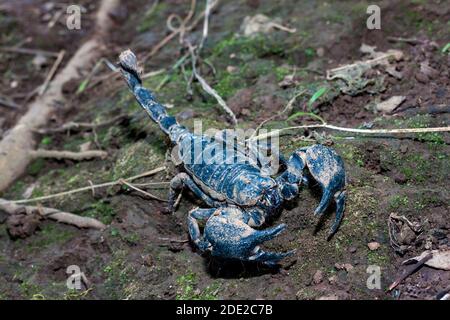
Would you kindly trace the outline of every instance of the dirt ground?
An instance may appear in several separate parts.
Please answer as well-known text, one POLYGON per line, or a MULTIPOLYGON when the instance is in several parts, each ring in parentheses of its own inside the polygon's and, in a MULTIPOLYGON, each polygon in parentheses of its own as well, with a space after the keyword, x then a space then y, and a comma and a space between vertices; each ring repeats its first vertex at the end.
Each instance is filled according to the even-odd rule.
MULTIPOLYGON (((217 260, 199 254, 188 240, 186 214, 194 206, 203 204, 186 190, 178 209, 174 215, 163 214, 165 203, 147 198, 138 193, 117 186, 51 199, 41 205, 96 218, 108 225, 105 231, 86 230, 48 220, 36 219, 33 234, 13 239, 6 214, 0 211, 0 299, 431 299, 450 286, 450 272, 424 266, 389 293, 385 289, 406 270, 401 262, 428 249, 448 250, 450 238, 449 194, 448 188, 450 134, 446 133, 426 133, 369 137, 336 131, 300 130, 293 135, 280 137, 281 152, 287 156, 297 148, 318 142, 330 145, 344 158, 348 178, 346 211, 342 226, 330 242, 325 239, 334 216, 331 209, 320 222, 313 214, 321 195, 305 187, 296 202, 285 209, 274 224, 287 223, 288 229, 265 247, 277 251, 297 250, 294 256, 286 259, 275 269, 256 264, 217 260), (421 232, 415 233, 404 224, 397 237, 404 249, 399 254, 392 246, 388 223, 391 212, 421 225, 421 232), (77 264, 87 279, 80 290, 68 289, 66 268, 77 264), (370 289, 367 284, 369 266, 380 267, 381 287, 370 289)), ((450 4, 445 1, 377 1, 381 9, 381 30, 366 29, 368 1, 280 1, 245 0, 221 3, 211 16, 208 39, 201 53, 200 72, 225 100, 238 117, 240 128, 254 128, 262 121, 278 113, 297 92, 305 91, 294 103, 292 112, 312 112, 334 125, 355 128, 420 128, 449 126, 450 55, 443 50, 450 38, 450 4), (377 53, 395 49, 403 53, 402 60, 392 62, 396 73, 387 73, 384 65, 366 71, 352 83, 351 91, 341 91, 343 81, 326 81, 326 70, 369 58, 360 51, 362 44, 376 47, 377 53), (281 30, 249 37, 242 35, 241 25, 245 17, 263 14, 296 31, 292 33, 281 30), (376 110, 376 104, 392 96, 405 96, 405 101, 389 115, 376 110), (308 103, 316 91, 325 87, 326 91, 316 102, 308 103)), ((77 94, 81 81, 67 84, 65 93, 73 107, 69 114, 55 114, 49 127, 57 127, 68 121, 100 123, 121 114, 127 114, 126 120, 95 130, 40 135, 40 148, 77 151, 89 142, 91 148, 108 151, 108 159, 77 162, 38 159, 31 164, 24 175, 2 194, 1 198, 14 199, 31 198, 135 175, 160 166, 166 161, 167 139, 141 110, 121 79, 111 77, 77 94)), ((81 1, 86 10, 81 31, 70 31, 65 28, 63 16, 50 31, 47 22, 59 9, 37 1, 8 1, 0 5, 0 45, 11 47, 29 37, 24 47, 57 52, 64 48, 68 58, 90 33, 97 2, 81 1)), ((169 70, 184 53, 176 38, 143 65, 146 72, 164 68, 168 71, 145 80, 145 85, 152 90, 165 83, 155 94, 184 125, 192 128, 194 120, 202 120, 204 129, 232 127, 223 111, 194 81, 190 95, 181 69, 169 70)), ((114 62, 122 50, 132 48, 141 58, 169 33, 165 23, 170 13, 186 17, 191 1, 172 0, 160 1, 154 8, 151 1, 138 0, 122 6, 117 13, 117 25, 104 56, 114 62)), ((4 134, 26 110, 29 93, 43 82, 53 60, 37 63, 36 56, 0 51, 1 96, 11 98, 18 108, 0 107, 0 136, 4 134)), ((281 118, 267 123, 267 129, 315 123, 312 117, 281 118)), ((168 171, 135 182, 167 182, 177 171, 171 163, 168 171)), ((201 40, 202 24, 186 35, 193 43, 201 40)), ((148 191, 163 198, 167 197, 167 183, 158 188, 152 187, 148 191)), ((93 81, 110 71, 103 67, 93 81)), ((198 1, 197 16, 204 8, 204 2, 198 1)), ((189 62, 185 72, 190 75, 189 62)))

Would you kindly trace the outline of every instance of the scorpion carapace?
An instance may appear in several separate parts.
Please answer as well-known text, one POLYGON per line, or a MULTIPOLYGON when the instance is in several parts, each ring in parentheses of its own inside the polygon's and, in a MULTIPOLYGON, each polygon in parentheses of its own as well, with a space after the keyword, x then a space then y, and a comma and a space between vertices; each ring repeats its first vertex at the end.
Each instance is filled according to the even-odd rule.
POLYGON ((220 142, 204 135, 195 135, 178 123, 174 117, 168 115, 165 107, 156 101, 152 93, 142 85, 138 70, 136 56, 128 49, 120 55, 119 62, 120 70, 130 89, 141 106, 169 137, 178 150, 178 156, 184 170, 171 180, 168 203, 168 211, 173 213, 175 200, 185 185, 206 204, 209 208, 194 208, 188 213, 187 220, 190 237, 200 252, 209 251, 212 256, 249 261, 257 261, 269 265, 275 265, 283 258, 293 254, 293 250, 283 253, 267 252, 260 248, 259 244, 274 238, 286 228, 284 224, 265 229, 261 229, 265 222, 280 211, 284 202, 296 197, 302 184, 308 185, 317 182, 322 190, 322 198, 314 213, 321 216, 333 201, 336 205, 336 216, 329 235, 330 238, 337 230, 342 219, 345 205, 345 173, 344 164, 340 156, 333 150, 320 144, 298 149, 286 160, 280 156, 280 162, 284 163, 285 170, 276 178, 264 175, 260 166, 253 161, 230 161, 236 155, 227 155, 216 150, 223 150, 220 142), (204 225, 202 233, 199 226, 204 225))

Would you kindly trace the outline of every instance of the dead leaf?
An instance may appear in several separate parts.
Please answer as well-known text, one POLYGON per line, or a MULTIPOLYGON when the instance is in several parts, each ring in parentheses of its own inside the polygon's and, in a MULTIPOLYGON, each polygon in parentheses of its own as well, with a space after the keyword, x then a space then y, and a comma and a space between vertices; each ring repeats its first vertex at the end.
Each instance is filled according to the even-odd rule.
POLYGON ((407 264, 416 263, 421 260, 427 255, 431 252, 432 254, 432 258, 425 262, 425 266, 426 265, 433 268, 449 271, 450 271, 450 250, 435 250, 431 251, 424 251, 421 255, 404 261, 403 264, 407 264))
POLYGON ((428 61, 423 61, 425 62, 421 62, 420 67, 420 71, 428 77, 432 79, 438 76, 439 74, 439 72, 435 69, 430 66, 428 61))
POLYGON ((282 88, 287 88, 296 86, 298 83, 298 82, 295 78, 294 74, 289 74, 291 75, 287 75, 283 78, 284 79, 277 84, 282 88))
POLYGON ((251 17, 250 16, 246 16, 241 26, 241 30, 244 36, 252 36, 261 33, 266 34, 271 32, 275 29, 277 29, 292 33, 296 32, 296 29, 288 28, 282 25, 280 19, 272 19, 262 14, 257 14, 251 17))
POLYGON ((382 92, 384 89, 384 76, 378 72, 376 77, 367 78, 366 71, 370 70, 379 65, 384 66, 386 73, 400 79, 403 75, 395 69, 395 65, 392 61, 400 61, 403 57, 403 51, 391 49, 385 52, 377 52, 373 46, 363 44, 360 49, 360 51, 368 55, 369 59, 362 61, 355 61, 354 63, 327 70, 326 75, 327 80, 332 80, 337 79, 340 90, 343 94, 355 95, 365 91, 372 93, 377 92, 382 92), (369 90, 366 88, 371 84, 373 88, 369 90))
POLYGON ((376 111, 382 112, 384 114, 390 113, 394 111, 397 107, 405 101, 406 97, 404 96, 394 96, 382 102, 378 103, 375 107, 376 111))

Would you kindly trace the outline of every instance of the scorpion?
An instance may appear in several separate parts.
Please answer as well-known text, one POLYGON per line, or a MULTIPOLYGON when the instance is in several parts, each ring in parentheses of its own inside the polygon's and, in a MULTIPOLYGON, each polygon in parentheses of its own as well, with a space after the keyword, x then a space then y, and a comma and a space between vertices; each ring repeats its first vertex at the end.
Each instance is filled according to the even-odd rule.
POLYGON ((188 232, 193 243, 201 253, 209 252, 211 256, 219 258, 258 262, 268 266, 277 265, 283 258, 293 255, 295 250, 284 252, 269 252, 262 249, 260 244, 274 238, 287 228, 285 224, 263 229, 266 223, 281 213, 284 202, 292 200, 298 196, 301 184, 310 185, 314 182, 319 185, 322 193, 320 202, 313 214, 321 216, 331 204, 335 203, 335 219, 332 224, 328 239, 337 231, 344 213, 346 195, 345 188, 346 182, 344 164, 340 156, 331 148, 318 144, 297 149, 287 160, 279 156, 285 170, 275 178, 262 174, 262 166, 252 161, 227 161, 229 156, 218 153, 220 142, 202 134, 193 134, 185 127, 179 124, 176 119, 168 114, 165 107, 157 101, 151 91, 143 87, 135 54, 129 50, 120 53, 118 67, 129 88, 139 104, 159 126, 177 148, 177 153, 184 170, 176 175, 170 182, 167 212, 174 213, 175 203, 183 188, 187 187, 206 204, 207 208, 193 208, 187 215, 188 232), (192 152, 195 146, 200 146, 200 152, 192 152), (203 159, 199 161, 192 161, 193 157, 203 159))

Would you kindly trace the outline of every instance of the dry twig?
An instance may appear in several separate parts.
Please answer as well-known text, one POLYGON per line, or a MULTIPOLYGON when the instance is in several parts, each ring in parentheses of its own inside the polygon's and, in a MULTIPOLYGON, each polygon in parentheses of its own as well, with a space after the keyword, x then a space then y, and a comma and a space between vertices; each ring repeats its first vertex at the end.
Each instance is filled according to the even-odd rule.
POLYGON ((103 122, 97 123, 72 122, 65 123, 60 127, 56 128, 42 129, 36 130, 37 133, 42 134, 46 134, 66 132, 73 131, 79 131, 97 129, 106 126, 108 126, 124 119, 128 118, 128 115, 120 115, 108 120, 103 122))
POLYGON ((165 202, 167 202, 167 200, 163 199, 160 198, 139 188, 130 183, 125 181, 124 179, 120 179, 119 182, 119 183, 127 186, 132 189, 141 193, 150 198, 165 202))
POLYGON ((13 200, 4 200, 12 203, 20 204, 41 201, 52 199, 58 197, 65 196, 81 192, 92 190, 99 188, 107 187, 116 185, 120 185, 122 180, 128 181, 132 181, 140 178, 150 176, 158 173, 165 170, 167 168, 163 166, 152 170, 130 177, 123 179, 119 179, 115 181, 94 185, 90 185, 85 187, 74 189, 45 196, 38 197, 29 199, 13 200))
POLYGON ((339 131, 346 132, 356 133, 365 135, 392 134, 422 133, 435 132, 450 132, 450 126, 444 127, 420 128, 389 129, 360 129, 341 127, 332 125, 326 123, 318 124, 296 126, 288 127, 274 130, 269 133, 256 136, 251 139, 256 140, 266 139, 270 137, 279 135, 283 132, 291 130, 304 129, 314 129, 321 128, 339 131))
POLYGON ((98 158, 105 159, 107 156, 107 152, 99 150, 90 150, 82 152, 61 151, 57 150, 52 150, 39 149, 35 150, 30 150, 30 154, 32 158, 42 158, 63 159, 67 159, 77 161, 85 160, 94 158, 98 158))
POLYGON ((65 54, 65 50, 61 50, 58 55, 57 58, 49 72, 42 86, 43 87, 40 87, 38 94, 39 96, 43 95, 45 91, 46 91, 49 84, 57 70, 63 59, 65 54))
POLYGON ((89 217, 84 217, 71 213, 65 212, 52 208, 43 207, 39 206, 28 206, 18 205, 10 201, 4 199, 0 199, 0 209, 1 209, 9 214, 14 214, 23 208, 28 212, 37 211, 41 213, 44 217, 52 219, 57 221, 63 223, 74 225, 80 228, 92 228, 102 230, 106 228, 104 224, 96 219, 89 217))

